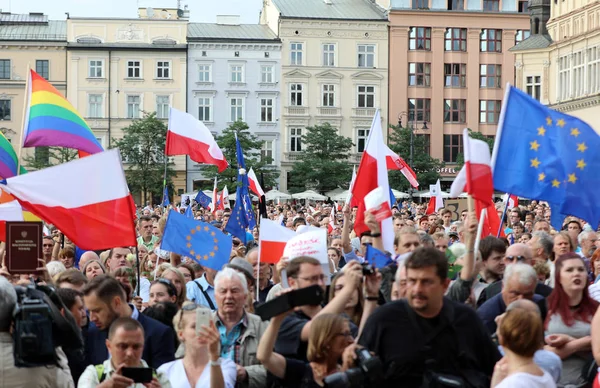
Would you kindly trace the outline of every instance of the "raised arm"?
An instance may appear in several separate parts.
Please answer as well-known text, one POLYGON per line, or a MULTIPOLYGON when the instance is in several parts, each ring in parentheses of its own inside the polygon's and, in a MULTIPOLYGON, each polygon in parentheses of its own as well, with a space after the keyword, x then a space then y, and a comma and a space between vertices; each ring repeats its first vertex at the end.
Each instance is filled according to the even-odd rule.
POLYGON ((465 254, 463 262, 464 262, 463 268, 460 273, 460 277, 462 280, 469 281, 473 279, 475 275, 474 272, 475 267, 475 263, 477 255, 474 251, 477 229, 477 219, 474 213, 469 213, 465 223, 464 228, 465 243, 467 251, 465 254))
POLYGON ((279 329, 287 313, 285 313, 272 318, 258 345, 257 354, 258 360, 263 364, 265 368, 275 376, 282 379, 285 377, 286 361, 285 357, 273 351, 274 346, 276 341, 279 329))

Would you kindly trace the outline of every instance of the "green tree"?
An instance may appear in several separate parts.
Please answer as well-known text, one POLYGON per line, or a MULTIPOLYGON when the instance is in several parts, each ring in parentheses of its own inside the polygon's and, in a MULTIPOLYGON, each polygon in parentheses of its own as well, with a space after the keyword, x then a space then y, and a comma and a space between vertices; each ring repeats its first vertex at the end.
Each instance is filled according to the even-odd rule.
POLYGON ((23 164, 27 169, 34 170, 38 170, 59 164, 65 163, 74 159, 77 158, 78 152, 77 150, 63 147, 36 147, 33 155, 25 156, 22 158, 23 164))
MULTIPOLYGON (((114 146, 119 148, 124 162, 128 165, 126 173, 129 187, 133 193, 140 193, 143 203, 153 197, 162 197, 165 162, 164 150, 166 141, 167 126, 160 120, 156 118, 156 114, 154 113, 144 114, 144 118, 134 120, 131 125, 123 129, 124 136, 120 139, 113 139, 114 146)), ((171 180, 175 173, 172 168, 173 163, 169 162, 167 166, 167 185, 172 193, 172 185, 171 180)))
POLYGON ((321 125, 316 125, 312 127, 307 127, 305 132, 301 139, 302 150, 292 168, 291 175, 291 185, 288 189, 292 192, 299 192, 304 190, 308 187, 313 187, 318 191, 322 193, 332 190, 338 187, 346 187, 351 179, 352 168, 348 160, 349 154, 353 144, 351 139, 338 135, 337 130, 328 123, 321 125))
MULTIPOLYGON (((490 151, 490 156, 491 154, 493 149, 494 143, 494 137, 489 137, 485 135, 484 136, 481 132, 477 132, 470 129, 468 129, 469 134, 470 138, 484 141, 488 144, 490 151)), ((456 168, 458 172, 462 167, 464 163, 464 153, 460 152, 457 156, 457 163, 456 161, 457 166, 456 168)))
POLYGON ((215 176, 218 176, 218 190, 222 190, 226 184, 230 193, 233 193, 237 185, 237 178, 238 170, 236 144, 235 134, 240 142, 244 156, 245 165, 247 170, 253 169, 258 179, 263 173, 264 185, 263 189, 265 192, 276 185, 279 176, 279 172, 275 167, 270 164, 274 161, 271 157, 261 155, 261 150, 263 143, 258 137, 250 132, 249 127, 245 122, 240 120, 233 123, 228 127, 215 139, 229 164, 229 167, 219 174, 216 166, 204 165, 201 167, 205 176, 209 181, 200 188, 204 190, 208 189, 212 190, 215 176))
MULTIPOLYGON (((428 140, 425 136, 420 136, 415 134, 413 146, 413 162, 411 167, 417 175, 420 190, 427 189, 430 184, 434 184, 439 179, 440 175, 438 169, 444 166, 443 162, 430 156, 428 140)), ((398 126, 390 125, 389 146, 392 150, 404 159, 408 164, 410 156, 410 145, 411 131, 409 128, 405 128, 398 126)), ((389 178, 391 187, 403 191, 409 191, 410 184, 400 171, 389 171, 389 178)))

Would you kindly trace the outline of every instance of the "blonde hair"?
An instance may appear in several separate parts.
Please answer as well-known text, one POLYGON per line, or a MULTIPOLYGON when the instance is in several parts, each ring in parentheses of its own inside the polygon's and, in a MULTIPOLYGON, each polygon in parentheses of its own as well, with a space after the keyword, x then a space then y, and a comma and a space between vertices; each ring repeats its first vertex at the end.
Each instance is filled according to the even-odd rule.
POLYGON ((330 314, 322 314, 313 319, 310 328, 309 339, 307 353, 307 358, 309 362, 323 362, 327 360, 329 356, 329 346, 334 340, 337 335, 342 332, 344 324, 348 320, 339 314, 330 314))
POLYGON ((181 289, 181 293, 177 296, 176 304, 181 307, 183 305, 187 298, 186 293, 186 285, 185 278, 181 272, 177 268, 172 266, 169 263, 169 267, 166 268, 162 271, 161 276, 157 276, 157 278, 161 277, 164 278, 165 273, 170 272, 174 273, 179 279, 180 280, 182 285, 181 289))
POLYGON ((168 269, 172 268, 172 265, 169 263, 162 263, 156 267, 155 274, 155 278, 161 278, 163 273, 168 269))
POLYGON ((108 259, 110 254, 110 250, 106 250, 102 252, 101 253, 99 256, 101 262, 104 267, 106 268, 106 263, 108 259))

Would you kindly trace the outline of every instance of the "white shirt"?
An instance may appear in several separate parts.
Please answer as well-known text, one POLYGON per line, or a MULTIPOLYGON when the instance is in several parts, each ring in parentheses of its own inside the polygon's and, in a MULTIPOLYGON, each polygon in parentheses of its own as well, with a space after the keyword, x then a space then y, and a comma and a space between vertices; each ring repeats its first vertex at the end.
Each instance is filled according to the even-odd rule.
POLYGON ((544 371, 544 374, 541 376, 537 376, 527 373, 516 373, 509 376, 503 380, 495 388, 556 388, 556 384, 553 379, 548 372, 544 371))
MULTIPOLYGON (((89 365, 82 374, 78 382, 77 388, 96 388, 100 383, 97 368, 93 365, 89 365)), ((110 379, 115 371, 110 360, 110 359, 103 362, 105 378, 103 382, 110 379)), ((162 373, 158 371, 156 376, 161 388, 171 388, 168 378, 162 373)), ((139 383, 135 383, 128 388, 146 388, 143 384, 139 383)), ((148 367, 147 363, 143 360, 141 360, 142 367, 148 367)))
MULTIPOLYGON (((169 380, 172 388, 192 388, 189 383, 182 359, 181 359, 161 365, 158 369, 158 371, 165 375, 169 380)), ((221 368, 226 388, 234 388, 236 381, 236 364, 231 360, 221 358, 221 368)), ((210 387, 211 370, 212 368, 209 362, 204 369, 194 388, 201 388, 210 387)))
POLYGON ((597 301, 600 301, 600 282, 596 282, 588 287, 588 290, 590 297, 597 301))

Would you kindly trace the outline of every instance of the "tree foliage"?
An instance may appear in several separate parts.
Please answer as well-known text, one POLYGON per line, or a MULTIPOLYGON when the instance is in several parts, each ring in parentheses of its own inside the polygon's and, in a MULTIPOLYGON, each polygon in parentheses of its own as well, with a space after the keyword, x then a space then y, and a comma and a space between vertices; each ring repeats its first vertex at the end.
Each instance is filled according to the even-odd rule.
MULTIPOLYGON (((155 113, 144 114, 144 118, 134 120, 131 125, 123 129, 124 137, 120 139, 113 139, 113 144, 119 148, 127 169, 126 175, 130 190, 134 193, 141 193, 144 204, 149 197, 162 197, 165 166, 164 152, 166 140, 167 127, 162 120, 157 119, 155 113)), ((167 167, 167 185, 172 193, 173 186, 171 180, 175 173, 172 168, 174 162, 169 162, 167 167)))
MULTIPOLYGON (((430 156, 428 140, 425 136, 421 136, 414 134, 413 161, 412 168, 417 175, 420 190, 427 189, 430 184, 435 184, 440 176, 438 171, 444 164, 443 162, 430 156)), ((408 164, 410 156, 410 145, 411 131, 409 128, 405 128, 398 126, 390 125, 389 146, 392 150, 404 159, 408 164)), ((391 187, 403 191, 409 191, 410 184, 400 171, 389 171, 389 178, 391 187)))
POLYGON ((77 158, 78 152, 77 150, 63 147, 36 147, 33 155, 23 157, 22 159, 25 167, 30 170, 38 170, 52 166, 65 163, 77 158))
MULTIPOLYGON (((477 132, 470 129, 468 129, 469 134, 470 138, 484 141, 488 144, 490 151, 490 156, 491 154, 493 149, 494 143, 494 139, 495 138, 484 135, 480 132, 477 132)), ((457 156, 457 171, 461 169, 464 163, 464 153, 460 152, 457 156)))
POLYGON ((215 139, 230 166, 220 174, 216 166, 204 165, 201 167, 204 175, 210 181, 200 188, 213 190, 214 177, 218 175, 218 190, 222 190, 226 184, 230 193, 233 193, 237 185, 237 180, 238 168, 235 133, 236 133, 240 142, 244 156, 245 165, 247 170, 253 169, 258 179, 263 173, 264 185, 263 189, 265 192, 275 186, 280 172, 272 164, 274 158, 268 157, 262 157, 261 152, 263 141, 249 131, 249 127, 246 123, 240 120, 233 123, 228 127, 215 139))
POLYGON ((346 187, 351 179, 352 166, 348 161, 349 154, 353 144, 351 139, 337 134, 337 130, 328 123, 321 125, 316 125, 312 127, 307 127, 305 132, 301 139, 302 150, 293 166, 291 173, 291 185, 287 188, 292 192, 300 192, 310 187, 322 193, 332 190, 338 187, 346 187))

